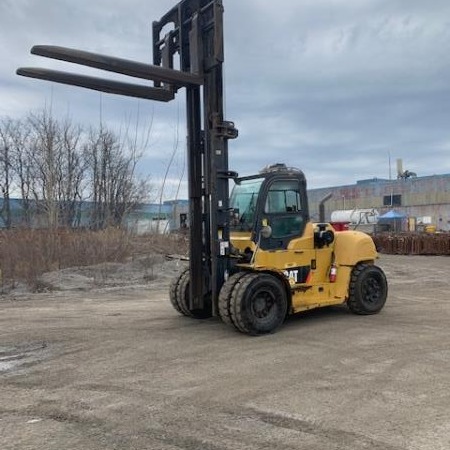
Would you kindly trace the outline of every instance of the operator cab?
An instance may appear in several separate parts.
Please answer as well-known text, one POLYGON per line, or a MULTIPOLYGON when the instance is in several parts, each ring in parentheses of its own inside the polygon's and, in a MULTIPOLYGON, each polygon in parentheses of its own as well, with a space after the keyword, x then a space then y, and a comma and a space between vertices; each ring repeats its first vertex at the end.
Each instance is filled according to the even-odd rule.
POLYGON ((303 235, 304 230, 309 218, 305 176, 299 169, 289 168, 282 164, 275 164, 265 168, 257 175, 238 178, 230 196, 230 207, 233 212, 233 219, 231 223, 231 230, 232 234, 250 233, 252 242, 259 243, 260 248, 264 250, 279 249, 286 249, 290 241, 303 235), (265 233, 267 227, 270 227, 270 233, 265 233))

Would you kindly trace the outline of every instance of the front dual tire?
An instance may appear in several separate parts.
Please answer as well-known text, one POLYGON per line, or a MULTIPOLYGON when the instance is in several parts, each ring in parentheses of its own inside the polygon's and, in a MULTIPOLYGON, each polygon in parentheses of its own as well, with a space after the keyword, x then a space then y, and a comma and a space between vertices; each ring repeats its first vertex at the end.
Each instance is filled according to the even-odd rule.
POLYGON ((272 333, 280 327, 286 318, 288 306, 286 291, 281 281, 273 275, 263 273, 241 272, 232 276, 224 283, 219 296, 219 312, 223 321, 233 326, 241 332, 252 335, 259 335, 272 333))

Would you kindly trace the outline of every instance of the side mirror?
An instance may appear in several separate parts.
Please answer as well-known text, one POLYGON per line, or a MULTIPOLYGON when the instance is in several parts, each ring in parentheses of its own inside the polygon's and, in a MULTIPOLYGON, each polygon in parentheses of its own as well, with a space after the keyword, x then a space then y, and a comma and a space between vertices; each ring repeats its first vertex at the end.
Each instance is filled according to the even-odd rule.
POLYGON ((271 237, 272 235, 272 228, 268 225, 264 226, 263 226, 260 232, 261 237, 265 238, 266 239, 271 237))
POLYGON ((239 208, 234 208, 230 209, 230 216, 231 220, 230 221, 232 226, 238 226, 240 222, 240 213, 239 208))

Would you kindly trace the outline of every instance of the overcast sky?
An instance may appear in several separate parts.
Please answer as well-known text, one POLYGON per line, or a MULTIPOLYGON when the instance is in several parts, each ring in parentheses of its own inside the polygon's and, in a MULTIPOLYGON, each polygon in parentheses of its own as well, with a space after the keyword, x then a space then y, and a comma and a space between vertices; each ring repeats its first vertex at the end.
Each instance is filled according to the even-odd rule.
MULTIPOLYGON (((450 173, 450 1, 444 0, 225 0, 225 55, 226 119, 234 121, 240 133, 239 139, 230 142, 230 168, 248 176, 269 163, 280 162, 301 168, 306 174, 309 188, 348 184, 367 178, 389 178, 389 154, 392 162, 392 176, 396 177, 395 160, 402 157, 405 168, 421 176, 450 173)), ((59 116, 69 115, 76 123, 99 124, 100 119, 118 131, 136 124, 152 123, 151 138, 140 167, 156 181, 162 177, 173 149, 179 150, 169 173, 174 187, 183 171, 185 145, 184 92, 180 91, 176 100, 168 104, 131 99, 15 76, 18 66, 38 66, 78 72, 85 71, 81 67, 30 55, 29 50, 35 44, 61 45, 151 63, 151 22, 160 17, 177 2, 169 0, 0 0, 0 116, 22 117, 47 105, 59 116)))

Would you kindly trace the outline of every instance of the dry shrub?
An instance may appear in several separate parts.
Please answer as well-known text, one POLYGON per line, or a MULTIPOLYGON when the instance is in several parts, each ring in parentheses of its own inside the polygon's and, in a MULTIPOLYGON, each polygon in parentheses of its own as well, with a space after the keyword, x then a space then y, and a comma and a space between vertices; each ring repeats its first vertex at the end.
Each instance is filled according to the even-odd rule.
POLYGON ((0 266, 2 287, 12 287, 18 282, 25 282, 31 287, 37 286, 39 277, 42 273, 69 267, 90 265, 105 262, 122 262, 130 255, 131 247, 128 233, 120 229, 112 228, 100 231, 78 230, 68 230, 64 229, 52 230, 47 229, 43 230, 27 229, 5 230, 0 232, 0 266))
POLYGON ((0 231, 0 288, 5 291, 14 287, 19 283, 26 283, 31 289, 39 290, 41 285, 39 278, 43 273, 71 267, 76 267, 94 265, 111 262, 123 262, 131 256, 139 261, 146 271, 148 280, 154 278, 154 267, 160 260, 157 255, 175 254, 184 256, 188 254, 188 237, 183 234, 172 234, 166 235, 150 234, 137 236, 118 228, 110 228, 100 231, 61 229, 56 230, 44 229, 17 229, 0 231))
POLYGON ((134 256, 154 254, 170 255, 173 254, 185 256, 188 256, 189 243, 187 235, 181 233, 165 234, 149 234, 151 233, 137 236, 133 236, 131 240, 132 246, 132 252, 134 256))

